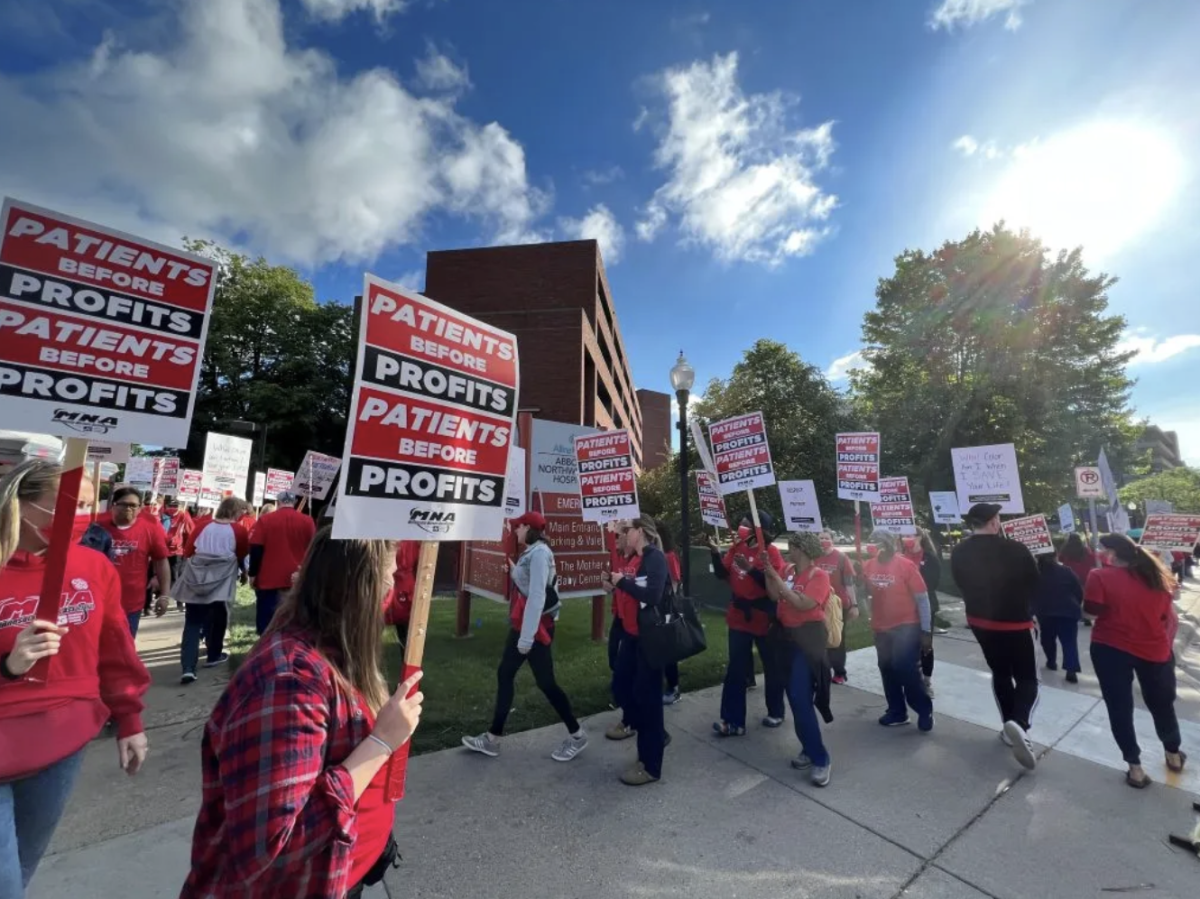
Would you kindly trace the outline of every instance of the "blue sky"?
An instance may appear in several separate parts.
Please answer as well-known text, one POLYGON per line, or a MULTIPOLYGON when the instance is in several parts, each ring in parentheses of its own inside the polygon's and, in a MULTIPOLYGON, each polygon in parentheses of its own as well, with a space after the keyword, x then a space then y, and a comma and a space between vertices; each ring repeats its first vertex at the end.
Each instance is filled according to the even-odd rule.
POLYGON ((1180 433, 1184 456, 1200 464, 1200 334, 1194 260, 1200 259, 1200 53, 1200 5, 1136 0, 678 0, 170 0, 0 0, 0 97, 9 136, 0 146, 0 191, 164 240, 201 235, 302 269, 323 299, 349 300, 360 288, 363 269, 419 287, 427 249, 585 236, 600 238, 637 384, 664 390, 677 347, 684 347, 702 382, 727 372, 757 337, 777 337, 837 377, 852 363, 876 283, 904 247, 931 247, 1001 217, 1032 228, 1054 246, 1082 243, 1090 267, 1120 275, 1111 307, 1129 318, 1137 411, 1180 433))

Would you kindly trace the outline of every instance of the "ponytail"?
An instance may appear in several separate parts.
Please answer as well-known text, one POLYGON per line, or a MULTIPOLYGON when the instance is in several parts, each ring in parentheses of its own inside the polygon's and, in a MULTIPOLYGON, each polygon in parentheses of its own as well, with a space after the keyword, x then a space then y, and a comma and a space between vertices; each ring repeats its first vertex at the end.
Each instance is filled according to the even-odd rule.
POLYGON ((0 479, 0 569, 6 564, 18 547, 20 536, 20 501, 31 501, 48 493, 57 492, 61 469, 58 464, 40 459, 30 459, 16 466, 0 479))
POLYGON ((1109 534, 1100 538, 1100 545, 1113 552, 1117 559, 1150 588, 1170 593, 1176 586, 1174 577, 1170 571, 1156 555, 1150 553, 1123 534, 1109 534))

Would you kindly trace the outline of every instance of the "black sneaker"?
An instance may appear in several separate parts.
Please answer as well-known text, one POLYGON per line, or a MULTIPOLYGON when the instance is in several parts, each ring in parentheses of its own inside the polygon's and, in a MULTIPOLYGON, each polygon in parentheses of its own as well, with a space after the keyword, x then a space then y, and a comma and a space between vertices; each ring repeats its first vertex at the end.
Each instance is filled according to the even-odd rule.
POLYGON ((1078 676, 1076 672, 1068 671, 1065 679, 1067 683, 1076 684, 1078 683, 1078 676))

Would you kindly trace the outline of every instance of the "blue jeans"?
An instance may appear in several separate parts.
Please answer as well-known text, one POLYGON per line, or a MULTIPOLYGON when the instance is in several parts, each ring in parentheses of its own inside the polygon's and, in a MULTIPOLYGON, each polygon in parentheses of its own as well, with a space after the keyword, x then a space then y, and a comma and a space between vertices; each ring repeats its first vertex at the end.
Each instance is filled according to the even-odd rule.
POLYGON ((792 654, 791 669, 786 689, 787 700, 792 709, 795 731, 804 753, 820 768, 829 765, 829 754, 823 742, 820 726, 813 699, 815 685, 812 670, 806 657, 798 646, 791 647, 792 654))
POLYGON ((4 899, 19 899, 32 878, 61 818, 82 762, 83 749, 32 775, 15 781, 0 784, 0 896, 4 899))
POLYGON ((269 590, 262 590, 256 589, 256 631, 259 636, 263 634, 272 621, 281 596, 281 591, 277 589, 269 590))
POLYGON ((747 712, 746 691, 748 678, 753 672, 753 651, 756 646, 764 668, 765 696, 768 716, 779 719, 785 718, 784 685, 778 674, 778 667, 773 661, 771 644, 766 636, 756 636, 747 632, 730 629, 728 633, 728 665, 723 687, 720 713, 721 719, 732 727, 745 728, 747 712))
POLYGON ((136 639, 139 629, 142 616, 142 611, 131 613, 127 613, 127 620, 131 636, 136 639))
POLYGON ((924 688, 920 668, 920 631, 918 625, 910 624, 875 633, 874 637, 877 654, 889 715, 900 718, 907 717, 907 706, 919 715, 932 714, 933 704, 924 688))
POLYGON ((1042 645, 1049 665, 1057 665, 1057 644, 1061 644, 1063 657, 1063 671, 1079 673, 1081 668, 1077 642, 1078 619, 1065 617, 1039 616, 1038 621, 1042 645))

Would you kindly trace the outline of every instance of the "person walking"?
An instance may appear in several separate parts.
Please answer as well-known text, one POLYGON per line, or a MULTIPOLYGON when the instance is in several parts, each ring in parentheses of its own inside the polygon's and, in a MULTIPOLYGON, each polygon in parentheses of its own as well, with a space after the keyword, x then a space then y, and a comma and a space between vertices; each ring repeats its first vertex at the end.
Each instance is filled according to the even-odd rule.
MULTIPOLYGON (((151 677, 137 655, 122 602, 122 584, 114 567, 101 553, 73 542, 67 551, 64 578, 66 593, 56 622, 35 617, 43 582, 61 470, 56 464, 39 459, 20 463, 0 479, 0 896, 12 899, 24 896, 68 802, 88 743, 99 735, 110 718, 115 724, 119 766, 132 777, 140 770, 149 747, 140 715, 151 677), (30 670, 41 660, 49 660, 44 679, 29 680, 30 670)), ((80 520, 90 513, 90 504, 81 491, 80 520)))
POLYGON ((243 563, 249 551, 249 536, 243 527, 235 522, 243 502, 235 497, 227 497, 220 504, 213 519, 202 524, 196 529, 185 548, 185 562, 176 592, 185 605, 185 621, 181 646, 181 684, 190 684, 196 680, 200 639, 203 634, 206 646, 205 668, 216 667, 228 661, 230 655, 222 649, 228 622, 228 605, 234 601, 243 563))
MULTIPOLYGON (((822 554, 814 561, 828 576, 833 590, 842 605, 844 622, 859 618, 854 569, 848 557, 835 547, 835 542, 831 531, 825 529, 819 537, 822 554)), ((828 650, 828 656, 832 670, 832 684, 847 684, 848 677, 846 669, 846 628, 843 627, 841 640, 838 646, 828 650)))
POLYGON ((383 600, 390 586, 395 546, 383 540, 333 540, 328 526, 314 536, 292 591, 286 593, 269 627, 234 674, 207 721, 201 747, 203 797, 193 834, 190 871, 180 899, 267 899, 278 896, 359 898, 365 886, 379 882, 398 854, 392 834, 396 809, 385 794, 387 761, 416 732, 422 711, 423 693, 415 692, 421 673, 408 677, 389 697, 382 669, 383 600))
POLYGON ((165 530, 157 519, 142 515, 142 496, 138 488, 126 486, 115 489, 110 499, 110 515, 99 517, 98 522, 107 530, 113 542, 113 557, 122 585, 122 602, 131 635, 136 639, 144 609, 149 585, 151 564, 158 582, 159 594, 154 610, 159 617, 165 613, 169 603, 172 585, 165 530))
MULTIPOLYGON (((764 727, 777 728, 784 723, 784 687, 777 675, 779 668, 772 659, 768 631, 776 615, 776 606, 767 595, 765 572, 761 569, 760 552, 754 526, 748 517, 741 520, 735 542, 722 558, 711 536, 706 536, 715 577, 730 582, 731 597, 726 614, 728 630, 728 664, 723 686, 719 721, 713 724, 713 730, 721 737, 745 735, 747 714, 746 691, 754 672, 753 651, 757 649, 764 673, 767 715, 761 720, 764 727)), ((759 518, 770 565, 779 573, 783 572, 785 563, 778 549, 770 543, 775 521, 768 512, 759 512, 759 518)))
POLYGON ((641 559, 627 548, 626 537, 631 524, 627 519, 610 523, 606 529, 606 541, 609 552, 609 571, 612 576, 602 580, 602 587, 611 597, 612 616, 607 646, 611 680, 610 688, 614 707, 622 710, 622 717, 605 732, 606 740, 621 741, 637 736, 633 724, 633 700, 625 688, 626 684, 618 679, 617 672, 621 644, 626 636, 637 636, 637 604, 628 594, 614 586, 623 574, 635 575, 641 559))
MULTIPOLYGON (((191 516, 185 507, 181 505, 177 497, 168 497, 165 502, 164 513, 169 519, 166 535, 168 559, 172 582, 177 581, 184 558, 183 552, 188 540, 196 528, 191 516)), ((177 611, 182 611, 184 607, 182 602, 176 600, 177 611)))
POLYGON ((917 713, 919 730, 926 733, 934 727, 933 704, 923 684, 919 667, 920 652, 932 646, 932 625, 930 605, 924 582, 915 564, 898 552, 898 540, 892 533, 875 530, 871 542, 879 548, 878 554, 863 564, 864 582, 870 596, 872 629, 888 708, 878 723, 888 728, 909 724, 908 708, 917 713))
MULTIPOLYGON (((664 724, 663 687, 663 670, 652 663, 641 650, 639 634, 628 629, 620 645, 616 676, 620 692, 629 704, 626 714, 632 718, 631 725, 636 732, 638 761, 635 766, 621 775, 621 782, 630 786, 644 786, 661 780, 664 751, 669 741, 664 724)), ((624 527, 624 544, 628 552, 639 561, 634 573, 602 572, 602 581, 629 596, 635 619, 638 609, 659 606, 671 584, 666 558, 659 547, 660 539, 654 520, 649 516, 643 515, 624 527)))
MULTIPOLYGON (((932 632, 936 635, 945 635, 948 631, 947 623, 940 616, 940 603, 937 590, 940 585, 942 564, 939 553, 928 531, 920 528, 916 538, 905 538, 915 542, 919 557, 915 554, 908 556, 919 569, 929 597, 932 620, 932 632)), ((922 647, 920 655, 920 666, 924 687, 931 699, 935 696, 931 680, 935 665, 935 652, 934 647, 931 642, 928 648, 922 647)))
MULTIPOLYGON (((1096 568, 1096 556, 1077 532, 1068 535, 1064 544, 1058 555, 1059 561, 1075 575, 1081 586, 1085 584, 1091 571, 1096 568)), ((1081 619, 1086 627, 1091 627, 1092 623, 1086 615, 1081 619)))
POLYGON ((817 714, 817 702, 821 704, 827 722, 833 720, 828 705, 831 679, 827 650, 829 636, 826 624, 826 611, 830 602, 841 602, 835 594, 828 573, 815 563, 825 552, 817 534, 797 533, 788 537, 787 567, 782 575, 775 571, 766 557, 759 560, 765 574, 768 593, 777 603, 781 639, 776 656, 786 683, 786 695, 792 711, 795 731, 801 751, 791 764, 794 769, 808 773, 812 783, 819 787, 827 787, 831 778, 831 759, 823 741, 817 714))
POLYGON ((969 509, 964 519, 972 533, 955 547, 951 555, 951 571, 963 597, 967 619, 992 673, 993 690, 1003 725, 1000 739, 1012 747, 1014 756, 1023 767, 1033 770, 1037 760, 1029 734, 1039 689, 1036 655, 1033 637, 1032 602, 1041 580, 1037 565, 1029 549, 1019 542, 1006 539, 1001 532, 999 504, 977 503, 969 509))
POLYGON ((1176 680, 1173 637, 1179 621, 1172 602, 1177 583, 1164 564, 1124 535, 1111 533, 1100 538, 1100 555, 1106 566, 1091 571, 1084 589, 1084 609, 1095 618, 1090 654, 1108 714, 1112 734, 1128 767, 1126 783, 1141 790, 1151 782, 1143 768, 1134 723, 1133 681, 1136 676, 1144 702, 1152 717, 1157 735, 1164 748, 1166 768, 1173 773, 1182 772, 1188 756, 1181 750, 1181 733, 1175 710, 1176 680))
POLYGON ((588 735, 574 716, 569 699, 556 680, 553 666, 552 643, 560 606, 556 586, 557 579, 554 556, 544 536, 547 521, 539 512, 528 512, 510 522, 519 543, 524 549, 516 563, 509 561, 510 575, 517 592, 510 604, 510 629, 497 673, 498 687, 492 724, 489 730, 477 736, 464 736, 461 741, 467 749, 493 758, 499 755, 500 743, 515 694, 515 678, 521 667, 528 661, 536 683, 567 728, 568 736, 550 757, 556 761, 570 762, 588 746, 588 735))
MULTIPOLYGON (((660 540, 660 546, 665 558, 671 583, 682 589, 682 571, 680 559, 676 549, 674 539, 666 522, 656 519, 655 524, 660 540)), ((663 705, 672 705, 678 702, 681 697, 679 667, 677 663, 671 663, 664 668, 664 673, 666 688, 662 698, 663 705)))
POLYGON ((411 616, 413 595, 415 591, 420 555, 420 541, 398 541, 395 560, 396 564, 393 587, 385 603, 385 623, 394 627, 398 642, 403 648, 407 638, 407 630, 411 616))
POLYGON ((1072 571, 1058 562, 1053 552, 1037 556, 1040 580, 1032 602, 1032 610, 1037 620, 1042 647, 1046 657, 1046 671, 1058 671, 1058 646, 1062 648, 1062 665, 1067 683, 1077 684, 1081 668, 1077 642, 1079 622, 1082 618, 1083 588, 1072 571))
POLYGON ((278 510, 270 515, 260 517, 249 533, 249 556, 248 573, 256 600, 256 631, 260 636, 265 633, 275 613, 283 593, 291 588, 294 574, 298 571, 316 531, 315 521, 295 508, 300 498, 286 490, 277 495, 278 510))

